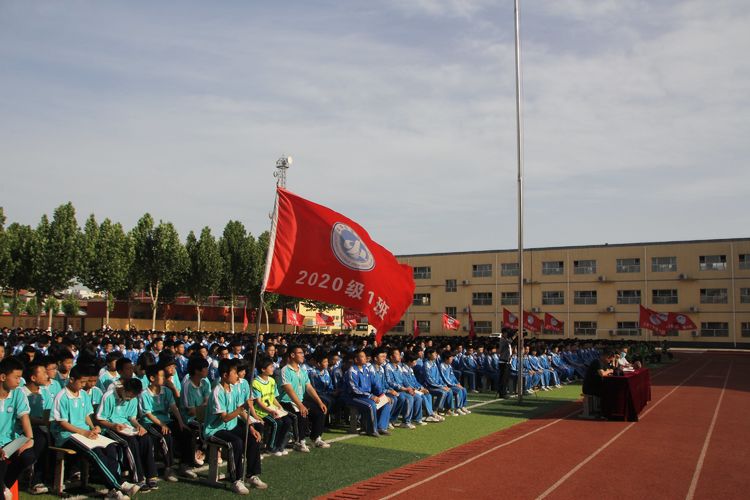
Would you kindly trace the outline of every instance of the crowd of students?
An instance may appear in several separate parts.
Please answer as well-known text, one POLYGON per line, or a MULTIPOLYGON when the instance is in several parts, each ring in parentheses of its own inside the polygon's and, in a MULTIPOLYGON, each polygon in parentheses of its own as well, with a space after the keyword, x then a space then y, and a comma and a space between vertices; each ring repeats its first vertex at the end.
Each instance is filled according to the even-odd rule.
POLYGON ((406 429, 443 422, 448 417, 470 414, 466 397, 481 385, 498 393, 499 397, 513 397, 520 371, 525 392, 548 391, 583 376, 602 350, 591 342, 533 343, 527 347, 521 368, 508 336, 501 339, 429 338, 386 337, 383 347, 372 346, 367 336, 259 335, 254 368, 252 363, 256 336, 220 334, 102 331, 79 333, 4 329, 0 346, 0 447, 22 436, 29 439, 10 456, 0 455, 0 481, 8 498, 10 486, 30 467, 30 493, 39 494, 48 492, 48 447, 69 448, 88 458, 108 488, 108 498, 123 498, 158 489, 160 480, 171 482, 198 478, 195 469, 205 463, 207 442, 221 446, 234 493, 249 494, 248 487, 264 489, 269 486, 261 480, 261 460, 268 454, 279 456, 331 446, 323 438, 324 427, 356 410, 362 433, 373 437, 388 436, 395 426, 406 429), (112 441, 94 448, 78 436, 96 440, 101 434, 112 441))

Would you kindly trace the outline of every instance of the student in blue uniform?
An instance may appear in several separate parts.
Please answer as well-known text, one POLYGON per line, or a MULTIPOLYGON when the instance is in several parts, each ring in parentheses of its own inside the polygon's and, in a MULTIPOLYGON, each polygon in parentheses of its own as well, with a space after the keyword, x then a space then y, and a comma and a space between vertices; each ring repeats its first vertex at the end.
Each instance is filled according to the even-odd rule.
POLYGON ((55 440, 55 446, 74 449, 89 458, 102 475, 104 481, 109 490, 106 498, 121 500, 136 494, 141 489, 139 485, 121 481, 118 454, 118 445, 113 443, 105 447, 96 447, 90 449, 70 437, 75 434, 79 434, 90 439, 96 439, 102 430, 93 424, 91 417, 93 410, 88 394, 82 390, 84 377, 79 367, 75 366, 71 370, 67 385, 56 397, 53 404, 50 431, 55 440))
MULTIPOLYGON (((404 423, 405 423, 412 410, 413 398, 409 398, 407 393, 395 390, 390 387, 387 382, 385 370, 385 366, 387 361, 387 352, 382 348, 377 348, 373 354, 373 362, 370 368, 373 376, 373 382, 375 386, 374 394, 385 394, 390 400, 392 404, 390 419, 389 424, 390 428, 394 428, 395 421, 401 416, 404 423)), ((409 421, 409 425, 404 428, 415 428, 409 421)))
POLYGON ((468 390, 472 392, 476 392, 476 381, 479 368, 473 346, 469 346, 464 354, 460 359, 460 363, 462 375, 461 378, 465 378, 467 381, 468 390))
POLYGON ((406 409, 401 427, 412 429, 417 425, 427 425, 422 420, 423 403, 422 398, 423 394, 408 385, 401 364, 401 353, 399 348, 393 347, 388 350, 389 361, 385 367, 386 379, 389 389, 396 391, 406 399, 406 409))
POLYGON ((19 437, 24 436, 29 439, 21 448, 8 458, 0 448, 0 485, 3 489, 5 498, 11 498, 9 489, 17 480, 22 471, 34 464, 36 460, 34 453, 34 436, 29 415, 30 411, 28 399, 19 386, 22 375, 23 365, 17 360, 13 358, 7 358, 0 361, 0 447, 4 446, 19 437))
POLYGON ((439 367, 440 374, 445 385, 451 389, 452 397, 455 401, 454 407, 457 414, 464 415, 471 413, 466 407, 467 397, 467 391, 459 382, 455 375, 451 365, 454 354, 450 351, 444 351, 441 356, 441 361, 439 367))
POLYGON ((378 410, 377 406, 383 398, 388 398, 384 393, 375 394, 377 388, 373 380, 372 373, 365 365, 367 357, 363 350, 355 350, 353 360, 353 364, 347 372, 345 397, 348 405, 355 407, 359 410, 366 434, 375 437, 382 435, 389 435, 388 427, 392 403, 388 402, 378 410))
POLYGON ((404 360, 401 364, 401 368, 404 375, 405 384, 416 392, 422 395, 423 414, 428 416, 423 418, 423 422, 431 422, 438 423, 445 419, 433 411, 432 395, 417 379, 414 372, 414 368, 418 358, 414 353, 407 352, 405 356, 404 360))
POLYGON ((432 395, 438 397, 437 408, 437 413, 444 412, 448 415, 453 415, 454 402, 451 389, 444 382, 440 373, 438 357, 437 352, 432 348, 425 351, 425 357, 422 367, 422 373, 423 379, 419 381, 429 390, 432 395))

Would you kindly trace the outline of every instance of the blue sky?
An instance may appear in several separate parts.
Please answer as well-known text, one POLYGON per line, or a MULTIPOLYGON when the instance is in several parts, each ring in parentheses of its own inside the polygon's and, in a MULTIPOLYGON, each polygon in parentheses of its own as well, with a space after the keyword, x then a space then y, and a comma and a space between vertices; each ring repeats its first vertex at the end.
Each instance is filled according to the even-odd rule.
MULTIPOLYGON (((290 190, 351 216, 396 254, 514 247, 516 243, 515 145, 512 0, 419 0, 267 2, 227 1, 4 1, 0 2, 0 201, 9 220, 32 224, 62 202, 73 201, 81 222, 90 213, 120 221, 129 229, 146 210, 157 219, 173 221, 183 235, 208 225, 218 234, 228 219, 240 219, 255 234, 266 229, 274 192, 273 165, 282 152, 294 156, 288 184, 290 190)), ((750 136, 750 5, 746 0, 691 1, 537 0, 522 2, 526 176, 526 245, 545 246, 747 236, 750 136)))

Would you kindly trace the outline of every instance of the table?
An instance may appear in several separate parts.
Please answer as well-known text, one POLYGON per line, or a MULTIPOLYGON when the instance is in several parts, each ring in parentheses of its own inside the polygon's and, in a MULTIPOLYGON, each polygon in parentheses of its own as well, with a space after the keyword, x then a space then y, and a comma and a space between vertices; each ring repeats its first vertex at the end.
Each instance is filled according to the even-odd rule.
POLYGON ((651 399, 650 372, 646 367, 621 376, 608 376, 603 378, 603 387, 601 403, 602 416, 614 419, 620 418, 629 421, 638 421, 638 416, 641 411, 651 399))

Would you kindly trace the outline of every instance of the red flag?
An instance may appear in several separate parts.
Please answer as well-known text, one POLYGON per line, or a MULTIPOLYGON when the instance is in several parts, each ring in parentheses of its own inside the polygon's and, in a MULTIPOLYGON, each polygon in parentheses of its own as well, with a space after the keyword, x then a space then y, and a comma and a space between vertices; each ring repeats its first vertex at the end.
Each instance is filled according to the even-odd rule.
POLYGON ((542 320, 534 314, 524 311, 524 327, 525 329, 533 332, 537 332, 541 331, 543 324, 542 320))
POLYGON ((355 328, 359 322, 362 315, 355 311, 346 310, 344 314, 343 325, 349 328, 355 328))
POLYGON ((549 313, 545 313, 544 322, 544 329, 548 331, 558 332, 562 332, 564 327, 564 322, 559 320, 549 313))
POLYGON ((669 313, 659 313, 641 305, 639 307, 639 327, 642 328, 651 330, 656 334, 665 335, 668 328, 669 317, 669 313))
POLYGON ((667 330, 696 330, 698 329, 696 325, 689 316, 681 313, 668 313, 667 330))
POLYGON ((332 210, 304 199, 282 188, 277 188, 277 211, 266 273, 264 290, 281 294, 312 299, 345 306, 365 313, 376 330, 377 342, 399 321, 413 300, 414 289, 413 272, 410 266, 400 264, 392 253, 371 239, 367 231, 355 222, 332 210))
POLYGON ((449 330, 458 330, 460 326, 460 322, 456 319, 444 313, 442 320, 443 324, 443 328, 449 330))
POLYGON ((327 315, 323 313, 316 313, 315 324, 317 326, 334 326, 334 320, 333 316, 327 315))
POLYGON ((243 331, 244 333, 247 329, 249 322, 247 312, 247 307, 246 304, 244 308, 243 327, 243 331))
POLYGON ((516 315, 503 307, 503 326, 507 328, 513 328, 518 329, 518 319, 516 315))
POLYGON ((468 309, 468 314, 469 332, 468 339, 473 340, 476 336, 475 328, 472 316, 470 306, 468 309))
POLYGON ((416 338, 420 335, 420 332, 417 320, 415 319, 413 322, 413 338, 417 339, 416 338))
POLYGON ((304 326, 304 320, 305 316, 290 309, 286 309, 286 318, 287 324, 294 326, 304 326))

